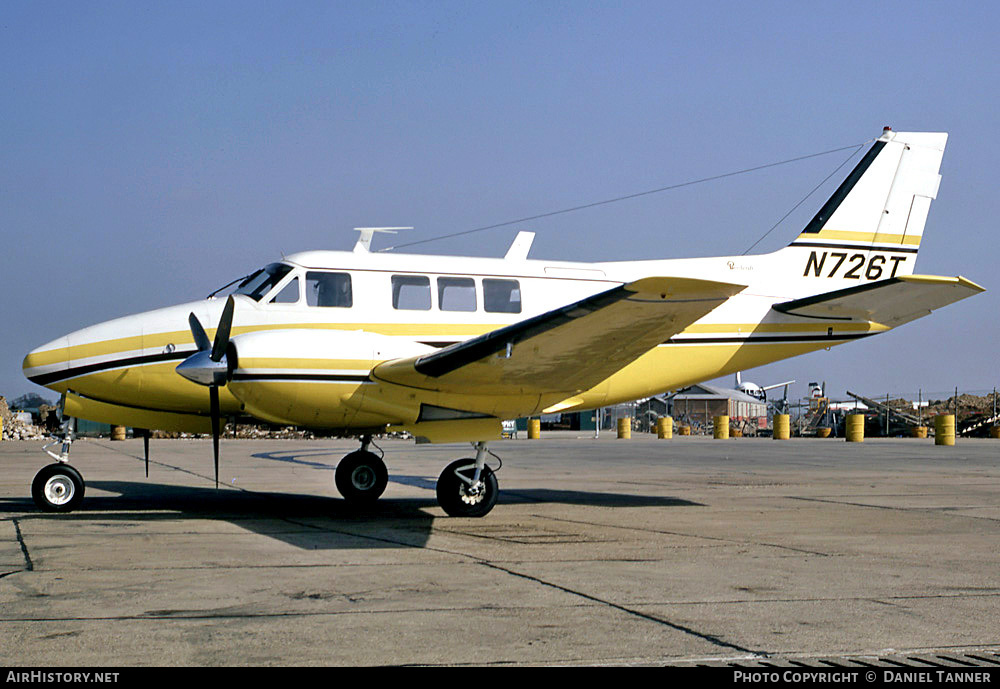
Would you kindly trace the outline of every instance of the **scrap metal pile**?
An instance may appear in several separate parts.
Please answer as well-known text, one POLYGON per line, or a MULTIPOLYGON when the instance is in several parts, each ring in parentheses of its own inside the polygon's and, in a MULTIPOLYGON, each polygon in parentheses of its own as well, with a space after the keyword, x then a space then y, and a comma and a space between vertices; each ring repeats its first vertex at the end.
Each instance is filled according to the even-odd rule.
POLYGON ((2 419, 2 440, 32 440, 43 439, 45 436, 45 429, 30 423, 25 422, 23 419, 11 412, 5 397, 0 396, 0 419, 2 419))

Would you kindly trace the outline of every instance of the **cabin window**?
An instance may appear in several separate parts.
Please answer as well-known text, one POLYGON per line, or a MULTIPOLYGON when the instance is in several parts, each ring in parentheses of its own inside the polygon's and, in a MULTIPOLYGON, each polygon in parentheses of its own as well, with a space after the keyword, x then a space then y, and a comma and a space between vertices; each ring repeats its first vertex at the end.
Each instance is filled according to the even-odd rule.
POLYGON ((300 300, 299 283, 299 279, 296 275, 289 283, 285 285, 271 301, 271 303, 280 304, 291 304, 296 303, 300 300))
POLYGON ((485 311, 497 313, 521 313, 521 294, 518 281, 514 280, 492 279, 483 279, 483 286, 485 311))
POLYGON ((352 282, 350 274, 329 272, 309 271, 306 275, 306 294, 308 306, 349 308, 353 306, 352 282))
POLYGON ((475 281, 471 278, 439 277, 437 280, 439 309, 445 311, 475 312, 477 307, 475 281))
POLYGON ((236 289, 235 293, 245 295, 256 301, 258 301, 277 284, 292 270, 291 266, 275 263, 269 265, 246 278, 236 289))
POLYGON ((425 276, 403 276, 395 275, 391 277, 392 287, 392 300, 393 308, 400 310, 429 310, 431 306, 431 291, 429 278, 425 276))

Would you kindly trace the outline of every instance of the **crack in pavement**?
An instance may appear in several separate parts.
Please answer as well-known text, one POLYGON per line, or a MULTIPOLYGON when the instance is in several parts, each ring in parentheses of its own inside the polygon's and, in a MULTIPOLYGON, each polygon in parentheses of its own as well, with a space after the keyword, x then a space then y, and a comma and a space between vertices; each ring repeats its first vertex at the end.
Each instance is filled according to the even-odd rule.
POLYGON ((529 575, 499 566, 491 562, 481 561, 481 565, 545 586, 594 602, 642 619, 653 622, 701 639, 722 648, 727 648, 759 657, 768 657, 767 653, 750 649, 725 641, 714 635, 700 632, 691 628, 675 623, 657 616, 645 613, 572 589, 529 575))

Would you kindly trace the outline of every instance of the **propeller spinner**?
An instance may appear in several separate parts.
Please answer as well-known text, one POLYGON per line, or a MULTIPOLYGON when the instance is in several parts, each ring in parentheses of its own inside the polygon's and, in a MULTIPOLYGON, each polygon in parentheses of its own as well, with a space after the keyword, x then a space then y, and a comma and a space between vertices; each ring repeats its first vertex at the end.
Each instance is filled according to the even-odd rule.
POLYGON ((216 487, 218 487, 219 463, 219 441, 221 433, 221 415, 219 397, 219 388, 227 383, 231 374, 227 354, 235 305, 234 298, 229 296, 217 327, 214 342, 210 342, 204 329, 194 313, 189 314, 189 325, 198 351, 187 358, 175 368, 178 374, 195 383, 209 387, 216 487))

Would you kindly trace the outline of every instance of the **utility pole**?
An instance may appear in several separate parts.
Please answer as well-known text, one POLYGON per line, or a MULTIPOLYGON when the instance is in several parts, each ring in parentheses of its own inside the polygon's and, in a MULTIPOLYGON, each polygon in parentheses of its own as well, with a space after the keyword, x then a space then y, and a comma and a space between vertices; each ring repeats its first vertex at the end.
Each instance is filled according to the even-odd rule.
POLYGON ((889 409, 889 401, 890 397, 888 392, 886 395, 886 420, 885 433, 885 437, 889 437, 889 416, 890 418, 889 409))

